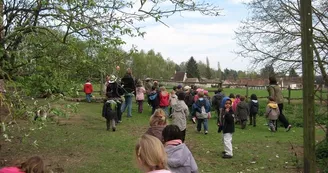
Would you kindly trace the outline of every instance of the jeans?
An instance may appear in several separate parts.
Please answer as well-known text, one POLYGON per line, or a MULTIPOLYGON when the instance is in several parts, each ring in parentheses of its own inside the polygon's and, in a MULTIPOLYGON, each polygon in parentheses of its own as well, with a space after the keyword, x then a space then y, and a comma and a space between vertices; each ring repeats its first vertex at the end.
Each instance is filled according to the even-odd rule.
POLYGON ((124 96, 125 100, 121 107, 121 111, 122 113, 127 109, 125 108, 129 109, 127 111, 127 115, 128 117, 132 117, 132 113, 131 115, 132 109, 132 96, 124 96))
MULTIPOLYGON (((278 120, 282 123, 285 128, 287 128, 289 125, 289 123, 285 116, 284 117, 283 110, 283 104, 281 103, 282 104, 278 104, 279 109, 280 113, 279 118, 278 116, 278 120)), ((278 126, 277 125, 279 123, 276 123, 276 129, 276 131, 278 126)))
POLYGON ((165 107, 159 107, 165 112, 166 116, 169 116, 168 107, 167 106, 165 107))
POLYGON ((232 135, 234 134, 230 133, 223 133, 224 150, 226 153, 226 155, 233 156, 232 139, 232 135))
POLYGON ((201 131, 201 127, 203 123, 204 131, 208 131, 208 119, 197 119, 197 131, 201 131))
POLYGON ((143 100, 137 100, 138 104, 138 112, 141 113, 143 112, 143 100))
POLYGON ((87 102, 89 102, 90 104, 91 100, 91 96, 92 98, 91 92, 90 94, 86 94, 86 98, 87 102))

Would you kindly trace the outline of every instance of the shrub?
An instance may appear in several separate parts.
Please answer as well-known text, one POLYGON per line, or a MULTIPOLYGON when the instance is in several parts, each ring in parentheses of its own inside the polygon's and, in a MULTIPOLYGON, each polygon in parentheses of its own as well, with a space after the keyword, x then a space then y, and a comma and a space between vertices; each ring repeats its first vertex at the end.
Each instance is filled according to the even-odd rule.
POLYGON ((316 149, 316 156, 318 167, 323 171, 321 172, 328 173, 328 166, 327 168, 328 162, 328 139, 326 139, 317 144, 316 149))

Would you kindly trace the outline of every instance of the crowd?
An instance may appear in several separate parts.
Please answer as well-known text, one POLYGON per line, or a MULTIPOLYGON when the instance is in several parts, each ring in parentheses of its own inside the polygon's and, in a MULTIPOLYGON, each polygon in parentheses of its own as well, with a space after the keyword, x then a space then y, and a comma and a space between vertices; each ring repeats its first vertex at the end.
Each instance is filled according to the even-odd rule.
MULTIPOLYGON (((217 114, 218 133, 222 133, 224 150, 222 153, 222 158, 229 159, 233 157, 232 137, 235 130, 235 125, 240 125, 241 129, 246 129, 248 120, 250 125, 256 127, 256 118, 259 111, 259 102, 256 95, 252 94, 247 104, 245 96, 230 94, 228 97, 223 94, 222 89, 218 89, 211 99, 207 90, 193 86, 185 86, 179 85, 173 87, 172 91, 168 92, 165 86, 161 85, 156 81, 146 80, 145 88, 141 80, 135 82, 131 69, 128 69, 126 74, 120 81, 113 75, 106 77, 106 93, 107 99, 104 101, 102 114, 106 119, 107 130, 116 131, 116 125, 122 122, 122 113, 127 110, 127 117, 131 119, 132 115, 131 111, 134 94, 138 105, 138 113, 142 113, 145 97, 148 103, 152 108, 148 130, 140 138, 135 147, 135 154, 138 165, 141 170, 146 173, 194 173, 198 172, 197 164, 191 152, 185 144, 187 125, 187 121, 189 120, 196 124, 196 128, 199 133, 203 130, 204 135, 209 134, 208 121, 211 117, 211 110, 215 110, 217 114), (169 126, 168 122, 168 118, 172 118, 169 126)), ((270 131, 276 132, 278 128, 277 124, 277 120, 281 121, 287 132, 292 128, 283 113, 283 99, 281 91, 274 76, 269 78, 270 83, 268 90, 269 95, 265 113, 270 131)), ((44 172, 44 165, 42 161, 39 157, 32 157, 20 165, 13 167, 7 167, 0 170, 0 173, 18 173, 22 172, 29 173, 40 173, 44 172)), ((92 86, 89 79, 85 85, 86 97, 87 101, 91 102, 92 86)))

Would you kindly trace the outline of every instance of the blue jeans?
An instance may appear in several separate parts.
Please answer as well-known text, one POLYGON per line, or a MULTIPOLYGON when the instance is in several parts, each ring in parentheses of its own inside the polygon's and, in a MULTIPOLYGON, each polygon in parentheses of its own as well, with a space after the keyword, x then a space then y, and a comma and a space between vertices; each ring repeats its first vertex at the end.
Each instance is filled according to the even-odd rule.
POLYGON ((208 119, 197 119, 197 131, 201 131, 201 127, 203 123, 204 129, 204 131, 208 131, 208 119))
POLYGON ((169 116, 168 107, 159 107, 165 112, 166 116, 169 116))
POLYGON ((89 102, 90 104, 91 100, 91 96, 92 98, 91 92, 90 94, 86 94, 86 98, 87 102, 89 102))
POLYGON ((131 115, 132 109, 132 96, 124 96, 125 100, 121 107, 121 111, 122 113, 127 109, 125 108, 129 109, 127 111, 127 115, 128 117, 132 117, 132 113, 131 115))

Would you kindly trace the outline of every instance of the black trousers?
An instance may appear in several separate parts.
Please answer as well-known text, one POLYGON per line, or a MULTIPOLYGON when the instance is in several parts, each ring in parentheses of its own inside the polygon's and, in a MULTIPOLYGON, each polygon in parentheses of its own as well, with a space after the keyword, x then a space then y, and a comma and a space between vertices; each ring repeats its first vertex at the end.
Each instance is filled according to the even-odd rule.
MULTIPOLYGON (((289 125, 289 123, 285 116, 284 117, 283 110, 283 103, 279 104, 278 105, 280 113, 279 118, 278 116, 278 120, 282 123, 285 128, 287 128, 289 125)), ((276 125, 276 131, 278 127, 278 124, 277 126, 278 123, 274 124, 276 125)))
POLYGON ((186 141, 185 140, 186 132, 186 128, 185 130, 181 131, 181 134, 182 142, 186 141))
POLYGON ((256 126, 256 114, 250 114, 250 125, 256 126))
POLYGON ((121 107, 122 104, 117 102, 116 108, 117 116, 117 121, 115 122, 121 121, 122 120, 122 116, 121 107))

